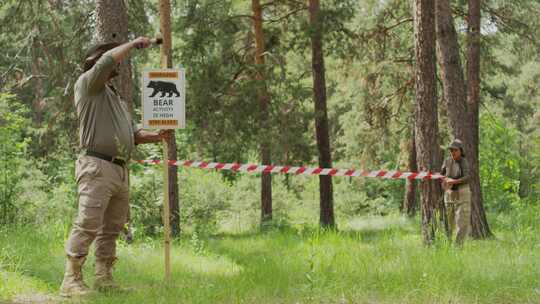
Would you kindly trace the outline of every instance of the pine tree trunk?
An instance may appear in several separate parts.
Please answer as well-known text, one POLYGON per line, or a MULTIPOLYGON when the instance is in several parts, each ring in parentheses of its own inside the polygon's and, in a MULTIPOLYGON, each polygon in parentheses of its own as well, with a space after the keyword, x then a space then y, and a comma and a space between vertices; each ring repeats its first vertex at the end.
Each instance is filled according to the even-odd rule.
MULTIPOLYGON (((332 164, 329 135, 325 73, 323 49, 323 37, 322 22, 320 16, 320 5, 319 0, 309 0, 309 10, 311 30, 312 58, 313 84, 315 107, 315 115, 316 137, 319 154, 319 166, 322 168, 331 168, 332 164)), ((322 227, 335 228, 335 223, 333 205, 333 189, 331 176, 319 176, 320 188, 320 223, 322 227)))
MULTIPOLYGON (((417 182, 413 179, 407 179, 406 181, 405 194, 402 211, 410 217, 414 217, 416 214, 417 205, 416 194, 417 182)), ((414 172, 418 171, 416 155, 416 151, 415 136, 414 127, 413 125, 412 135, 410 140, 407 145, 408 155, 408 162, 407 171, 414 172)))
MULTIPOLYGON (((172 68, 172 45, 171 22, 171 6, 169 0, 160 0, 159 5, 160 27, 160 31, 162 35, 163 41, 161 48, 161 66, 163 67, 172 68)), ((178 170, 177 166, 168 166, 169 174, 169 200, 170 216, 171 232, 173 236, 178 236, 180 233, 180 210, 179 195, 178 174, 178 170)), ((167 142, 168 148, 168 160, 177 160, 177 148, 175 136, 175 131, 167 142)))
MULTIPOLYGON (((415 124, 417 159, 420 170, 428 170, 433 171, 438 169, 441 163, 439 149, 438 119, 437 114, 435 48, 435 11, 434 0, 415 0, 414 15, 415 34, 416 80, 416 95, 415 124)), ((424 181, 420 182, 421 194, 422 228, 423 242, 428 245, 433 242, 437 225, 435 210, 438 206, 438 201, 441 195, 440 184, 436 181, 424 181)))
MULTIPOLYGON (((124 43, 128 41, 128 19, 127 8, 123 0, 96 0, 96 41, 103 43, 117 42, 118 43, 124 43)), ((129 111, 133 114, 132 72, 131 61, 129 58, 120 64, 119 76, 114 79, 113 83, 118 92, 128 107, 129 111)))
MULTIPOLYGON (((478 165, 478 139, 475 139, 474 130, 474 116, 478 118, 478 107, 476 104, 476 114, 473 114, 475 110, 475 106, 470 104, 467 100, 467 86, 465 82, 459 51, 459 45, 449 0, 437 0, 437 36, 439 57, 445 97, 447 103, 449 120, 450 126, 453 133, 454 137, 463 140, 465 145, 465 153, 469 161, 471 167, 470 174, 471 178, 470 183, 472 195, 472 208, 476 211, 476 215, 471 213, 473 228, 476 220, 478 225, 478 220, 483 218, 485 221, 485 216, 481 200, 481 194, 478 165), (479 203, 482 209, 475 208, 479 203), (478 216, 480 211, 484 216, 478 216)), ((489 230, 486 219, 485 227, 489 230)), ((474 228, 473 229, 472 234, 475 235, 474 228)))
MULTIPOLYGON (((43 111, 45 103, 44 98, 44 87, 39 53, 40 48, 38 39, 35 36, 33 39, 33 47, 31 51, 32 57, 32 62, 31 69, 33 78, 34 88, 34 98, 32 102, 33 122, 33 126, 36 128, 40 128, 43 122, 43 111)), ((37 25, 34 27, 34 31, 39 34, 39 28, 37 25)))
MULTIPOLYGON (((264 54, 265 50, 263 28, 262 8, 259 0, 252 0, 253 22, 256 48, 255 53, 255 62, 257 66, 257 71, 256 78, 258 82, 257 92, 260 108, 260 136, 261 144, 260 149, 262 164, 267 165, 271 164, 270 138, 267 134, 269 129, 269 115, 268 110, 270 99, 267 89, 264 72, 265 68, 265 63, 264 54)), ((272 179, 270 173, 262 173, 261 180, 261 224, 272 220, 272 179)))
MULTIPOLYGON (((531 191, 531 176, 534 176, 534 166, 531 166, 529 158, 529 154, 524 145, 524 138, 520 136, 519 143, 519 153, 524 156, 519 162, 519 186, 518 193, 519 197, 523 199, 527 197, 531 191)), ((521 129, 520 132, 524 132, 521 129)))
POLYGON ((480 92, 480 13, 480 0, 468 0, 468 41, 467 64, 467 77, 468 81, 467 88, 467 102, 469 110, 473 148, 469 156, 470 162, 471 179, 470 183, 471 187, 472 201, 471 215, 472 219, 472 237, 479 239, 486 238, 492 236, 487 220, 484 208, 479 172, 479 114, 480 92))
POLYGON ((443 85, 444 99, 447 105, 449 122, 450 127, 453 137, 462 140, 465 145, 466 154, 472 147, 472 134, 468 117, 468 112, 466 100, 466 88, 461 61, 457 34, 454 26, 454 22, 450 5, 449 0, 437 0, 436 18, 437 22, 437 49, 443 85))

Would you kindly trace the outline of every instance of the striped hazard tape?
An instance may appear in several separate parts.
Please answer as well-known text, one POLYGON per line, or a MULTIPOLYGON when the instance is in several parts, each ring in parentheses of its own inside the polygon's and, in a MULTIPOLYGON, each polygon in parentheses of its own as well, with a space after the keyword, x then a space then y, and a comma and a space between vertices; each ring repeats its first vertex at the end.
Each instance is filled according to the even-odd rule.
MULTIPOLYGON (((306 167, 276 166, 272 165, 241 164, 235 163, 228 163, 208 162, 185 160, 174 161, 170 160, 168 165, 204 169, 228 170, 237 172, 258 173, 276 173, 302 175, 325 175, 336 176, 365 177, 391 179, 409 179, 430 180, 443 179, 446 177, 438 173, 424 172, 404 172, 392 170, 393 171, 378 170, 372 171, 349 169, 345 169, 306 167)), ((158 159, 152 160, 140 160, 135 163, 156 165, 162 162, 158 159)))

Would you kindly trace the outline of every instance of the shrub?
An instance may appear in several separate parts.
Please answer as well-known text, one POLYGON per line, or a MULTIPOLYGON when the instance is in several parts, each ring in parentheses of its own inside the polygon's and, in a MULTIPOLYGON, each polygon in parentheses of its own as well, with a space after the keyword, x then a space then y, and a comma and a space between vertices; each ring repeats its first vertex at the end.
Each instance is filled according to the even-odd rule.
POLYGON ((23 190, 21 183, 23 176, 27 153, 26 149, 30 140, 25 137, 24 130, 25 126, 29 123, 25 117, 28 111, 20 102, 16 101, 14 96, 9 94, 0 93, 0 181, 0 224, 6 225, 17 222, 19 216, 19 212, 24 206, 16 204, 16 198, 23 190))

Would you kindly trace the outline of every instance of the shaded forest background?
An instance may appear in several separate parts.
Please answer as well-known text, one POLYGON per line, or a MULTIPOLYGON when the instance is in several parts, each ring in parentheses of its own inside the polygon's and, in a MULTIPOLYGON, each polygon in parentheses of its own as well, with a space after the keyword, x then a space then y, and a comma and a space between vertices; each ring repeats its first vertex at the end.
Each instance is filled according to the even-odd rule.
MULTIPOLYGON (((312 40, 319 33, 323 40, 331 163, 334 167, 415 171, 412 161, 415 115, 415 42, 412 4, 407 1, 323 1, 321 8, 321 27, 313 26, 306 2, 276 0, 262 4, 263 49, 258 48, 253 27, 252 4, 248 1, 172 1, 172 65, 187 68, 187 129, 176 132, 177 158, 224 162, 244 162, 316 166, 320 164, 316 135, 313 85, 312 40), (261 115, 261 97, 267 98, 266 114, 261 115), (266 147, 266 160, 261 157, 261 146, 266 147)), ((74 162, 79 152, 77 122, 73 100, 73 85, 79 74, 84 50, 95 40, 99 19, 94 1, 32 0, 7 1, 0 5, 1 42, 3 49, 0 56, 0 225, 51 225, 66 235, 77 207, 74 162)), ((539 23, 540 3, 534 0, 506 1, 482 1, 480 49, 479 168, 484 207, 489 220, 513 214, 510 228, 524 217, 532 221, 540 215, 540 98, 539 23)), ((180 212, 179 229, 199 233, 240 232, 257 228, 268 214, 261 213, 260 178, 239 174, 183 169, 179 169, 180 212)), ((336 225, 340 228, 354 227, 357 216, 386 215, 401 212, 416 216, 418 193, 414 194, 417 204, 405 205, 406 189, 404 181, 351 178, 333 178, 333 201, 336 225)), ((268 225, 275 227, 300 227, 321 224, 319 210, 319 182, 313 177, 275 175, 271 180, 272 212, 268 225)), ((133 165, 131 170, 132 220, 136 236, 154 236, 161 233, 162 177, 160 169, 133 165)), ((140 36, 155 36, 159 29, 158 1, 124 0, 128 40, 140 36)), ((127 99, 136 117, 140 119, 140 71, 146 67, 159 67, 159 49, 134 53, 130 65, 131 97, 127 99)), ((438 64, 436 82, 440 157, 446 156, 444 146, 453 138, 441 71, 438 64)), ((450 1, 460 46, 459 53, 465 65, 467 39, 467 1, 450 1)), ((162 148, 156 145, 139 147, 134 159, 160 158, 162 148)))

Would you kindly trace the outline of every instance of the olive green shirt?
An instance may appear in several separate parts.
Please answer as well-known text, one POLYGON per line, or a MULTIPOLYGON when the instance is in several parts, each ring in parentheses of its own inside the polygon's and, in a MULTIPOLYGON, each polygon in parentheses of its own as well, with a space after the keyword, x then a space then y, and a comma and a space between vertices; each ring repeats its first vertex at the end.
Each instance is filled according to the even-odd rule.
POLYGON ((460 184, 467 184, 469 180, 469 166, 466 158, 462 157, 459 161, 455 161, 451 156, 444 161, 441 171, 441 173, 447 177, 458 180, 460 184))
POLYGON ((135 145, 134 139, 134 135, 137 130, 125 103, 121 99, 119 95, 107 84, 110 74, 115 68, 116 64, 111 55, 104 54, 91 69, 81 75, 78 79, 75 85, 75 102, 79 124, 80 147, 84 150, 95 151, 113 157, 120 157, 128 160, 135 145))

